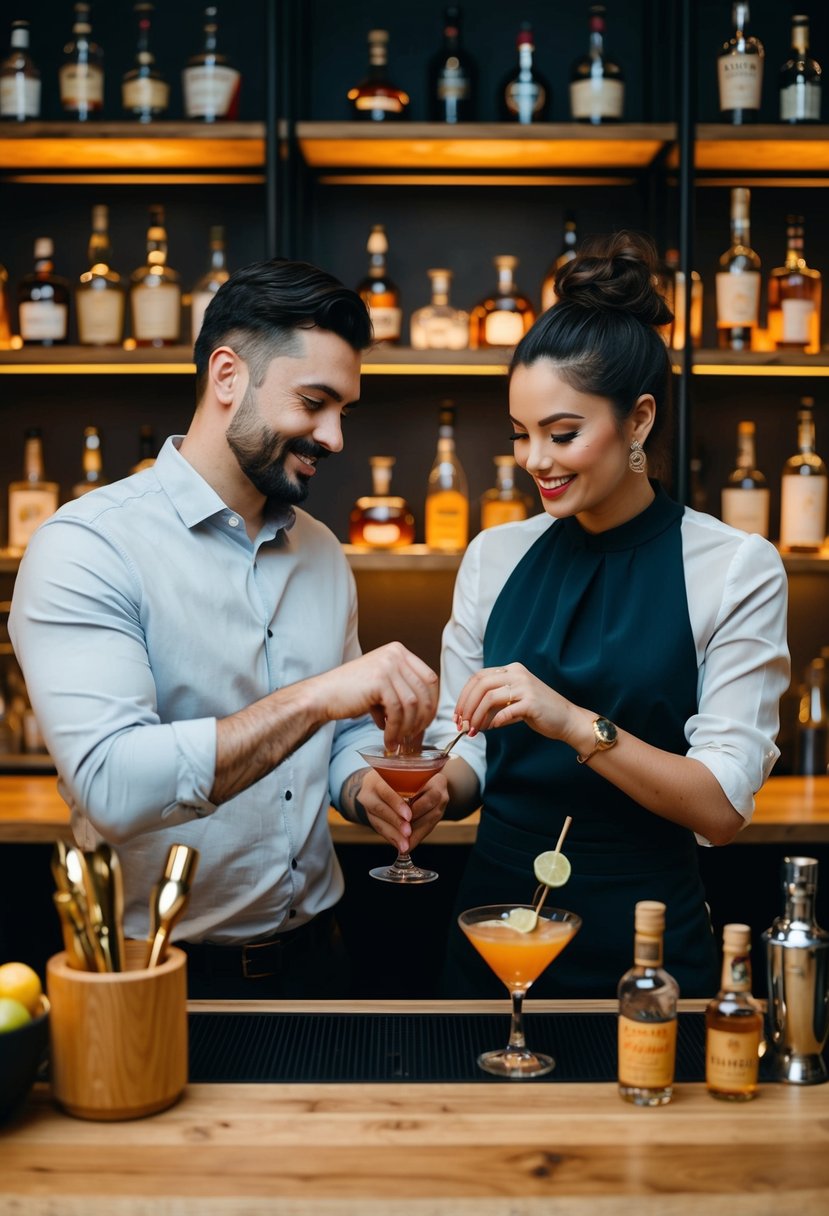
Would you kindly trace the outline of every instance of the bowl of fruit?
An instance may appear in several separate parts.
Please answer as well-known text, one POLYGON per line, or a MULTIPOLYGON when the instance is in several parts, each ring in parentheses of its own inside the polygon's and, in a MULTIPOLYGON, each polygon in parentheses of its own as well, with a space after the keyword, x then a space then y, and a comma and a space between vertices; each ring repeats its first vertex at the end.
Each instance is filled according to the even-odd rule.
POLYGON ((49 1002, 43 994, 39 977, 33 969, 23 963, 10 962, 0 965, 0 1121, 7 1119, 18 1109, 30 1091, 47 1053, 49 1033, 49 1002))

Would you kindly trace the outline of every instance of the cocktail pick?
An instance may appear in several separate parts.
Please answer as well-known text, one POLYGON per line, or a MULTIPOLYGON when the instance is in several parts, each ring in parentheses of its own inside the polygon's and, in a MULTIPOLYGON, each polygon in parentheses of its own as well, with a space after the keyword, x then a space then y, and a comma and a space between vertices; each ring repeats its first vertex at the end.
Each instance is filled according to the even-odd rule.
MULTIPOLYGON (((560 853, 563 843, 572 823, 572 816, 567 816, 565 820, 554 851, 556 853, 560 853)), ((539 915, 548 893, 551 888, 547 885, 542 883, 542 892, 535 909, 536 918, 539 915)))

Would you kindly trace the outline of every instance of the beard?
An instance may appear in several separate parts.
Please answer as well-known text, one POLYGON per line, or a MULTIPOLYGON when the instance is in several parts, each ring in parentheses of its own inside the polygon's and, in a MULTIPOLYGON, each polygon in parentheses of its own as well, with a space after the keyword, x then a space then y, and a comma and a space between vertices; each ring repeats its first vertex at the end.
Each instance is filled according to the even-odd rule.
POLYGON ((328 451, 309 439, 299 438, 285 440, 281 434, 266 425, 257 408, 255 390, 249 386, 226 432, 226 439, 243 473, 260 493, 269 500, 286 505, 300 505, 308 495, 310 479, 298 474, 292 476, 285 469, 286 455, 291 454, 319 459, 328 455, 328 451))

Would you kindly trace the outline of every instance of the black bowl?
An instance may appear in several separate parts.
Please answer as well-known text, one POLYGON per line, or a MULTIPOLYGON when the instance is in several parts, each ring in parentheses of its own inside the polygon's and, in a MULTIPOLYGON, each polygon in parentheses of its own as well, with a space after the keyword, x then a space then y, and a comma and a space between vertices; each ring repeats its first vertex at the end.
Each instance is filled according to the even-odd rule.
POLYGON ((49 1036, 49 1001, 44 995, 41 999, 41 1012, 28 1023, 17 1029, 0 1033, 0 1121, 10 1118, 24 1101, 34 1083, 47 1052, 49 1036))

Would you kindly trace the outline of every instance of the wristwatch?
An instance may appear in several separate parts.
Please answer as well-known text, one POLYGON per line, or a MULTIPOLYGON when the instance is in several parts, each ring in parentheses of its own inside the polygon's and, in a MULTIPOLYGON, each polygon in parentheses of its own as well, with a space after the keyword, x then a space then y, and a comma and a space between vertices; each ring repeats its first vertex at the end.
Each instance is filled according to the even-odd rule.
POLYGON ((617 728, 609 719, 602 717, 597 717, 592 724, 596 746, 586 755, 577 755, 578 764, 586 764, 597 752, 607 750, 615 746, 618 740, 618 733, 617 728))

